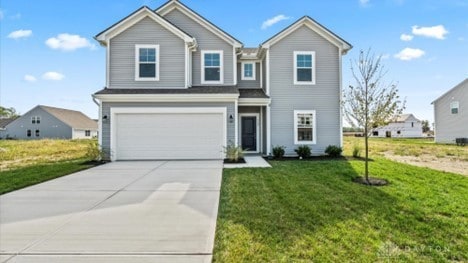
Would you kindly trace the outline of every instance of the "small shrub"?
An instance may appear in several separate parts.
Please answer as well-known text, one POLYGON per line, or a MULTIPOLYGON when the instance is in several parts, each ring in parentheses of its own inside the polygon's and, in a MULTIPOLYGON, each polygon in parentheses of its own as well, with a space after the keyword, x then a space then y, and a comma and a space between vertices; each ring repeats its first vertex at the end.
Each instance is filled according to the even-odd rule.
POLYGON ((232 142, 230 142, 228 146, 224 147, 224 152, 226 155, 226 157, 229 161, 236 162, 244 156, 244 151, 241 146, 237 146, 232 142))
POLYGON ((302 145, 300 146, 294 150, 299 156, 302 160, 302 158, 307 158, 311 156, 311 148, 307 145, 302 145))
POLYGON ((283 157, 285 153, 285 148, 287 147, 283 146, 274 146, 272 152, 273 150, 273 154, 274 158, 281 158, 283 157))
POLYGON ((360 158, 361 156, 362 149, 361 146, 360 146, 357 144, 356 143, 353 147, 352 156, 355 158, 360 158))
POLYGON ((97 162, 101 161, 105 158, 105 154, 103 150, 101 149, 96 141, 91 141, 87 146, 86 152, 86 156, 89 160, 93 161, 97 161, 97 162))
POLYGON ((342 148, 334 145, 330 145, 325 149, 325 153, 331 157, 335 158, 341 156, 342 150, 342 148))

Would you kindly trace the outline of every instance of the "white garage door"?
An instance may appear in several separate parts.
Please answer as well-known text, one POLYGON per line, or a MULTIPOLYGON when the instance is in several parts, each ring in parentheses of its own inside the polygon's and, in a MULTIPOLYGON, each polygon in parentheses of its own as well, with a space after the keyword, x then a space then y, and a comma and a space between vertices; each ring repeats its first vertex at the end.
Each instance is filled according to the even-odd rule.
POLYGON ((115 159, 124 160, 165 159, 223 159, 223 147, 225 139, 225 125, 223 113, 166 113, 120 113, 114 115, 115 129, 115 139, 114 143, 115 159))

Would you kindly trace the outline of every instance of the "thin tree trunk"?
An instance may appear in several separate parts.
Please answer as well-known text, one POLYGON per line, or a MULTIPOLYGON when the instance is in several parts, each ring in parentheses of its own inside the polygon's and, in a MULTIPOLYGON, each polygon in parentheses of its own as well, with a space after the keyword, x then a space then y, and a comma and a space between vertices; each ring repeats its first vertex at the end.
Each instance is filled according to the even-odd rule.
POLYGON ((369 182, 369 181, 368 174, 369 176, 368 167, 368 130, 366 126, 365 131, 365 162, 365 177, 368 184, 369 182))

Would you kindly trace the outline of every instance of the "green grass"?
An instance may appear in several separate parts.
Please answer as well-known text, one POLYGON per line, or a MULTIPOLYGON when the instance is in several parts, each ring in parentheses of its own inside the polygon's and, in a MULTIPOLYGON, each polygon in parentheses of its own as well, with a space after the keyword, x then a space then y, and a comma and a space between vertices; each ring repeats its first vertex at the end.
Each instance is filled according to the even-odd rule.
POLYGON ((95 166, 94 165, 85 163, 90 159, 87 158, 90 147, 96 146, 93 140, 47 140, 0 140, 0 194, 6 193, 72 173, 95 166))
POLYGON ((362 174, 365 162, 340 160, 320 161, 272 161, 272 169, 233 169, 224 171, 214 253, 214 261, 219 262, 394 262, 402 261, 427 262, 468 261, 468 177, 397 163, 379 158, 370 164, 372 175, 389 180, 391 185, 383 187, 369 187, 351 182, 352 178, 362 174))
MULTIPOLYGON (((424 138, 418 139, 392 138, 370 138, 369 142, 370 144, 369 149, 371 154, 380 154, 384 152, 388 152, 396 155, 405 156, 414 156, 418 157, 422 155, 429 155, 440 158, 448 157, 453 160, 464 161, 468 161, 468 147, 462 147, 451 144, 438 144, 434 143, 433 139, 424 138)), ((364 138, 360 137, 344 137, 344 149, 346 155, 351 155, 353 145, 357 144, 364 148, 364 138)))
POLYGON ((95 165, 85 163, 83 159, 82 160, 64 161, 56 163, 42 164, 29 166, 0 172, 0 195, 6 193, 56 178, 89 168, 95 165))

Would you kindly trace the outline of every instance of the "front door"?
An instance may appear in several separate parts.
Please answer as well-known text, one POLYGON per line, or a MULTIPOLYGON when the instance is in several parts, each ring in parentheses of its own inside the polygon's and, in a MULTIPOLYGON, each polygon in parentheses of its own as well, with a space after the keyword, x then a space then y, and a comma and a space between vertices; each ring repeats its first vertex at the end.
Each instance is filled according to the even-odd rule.
POLYGON ((241 135, 242 141, 241 145, 244 150, 249 151, 256 152, 257 150, 257 118, 254 116, 244 116, 242 117, 241 118, 241 135))

